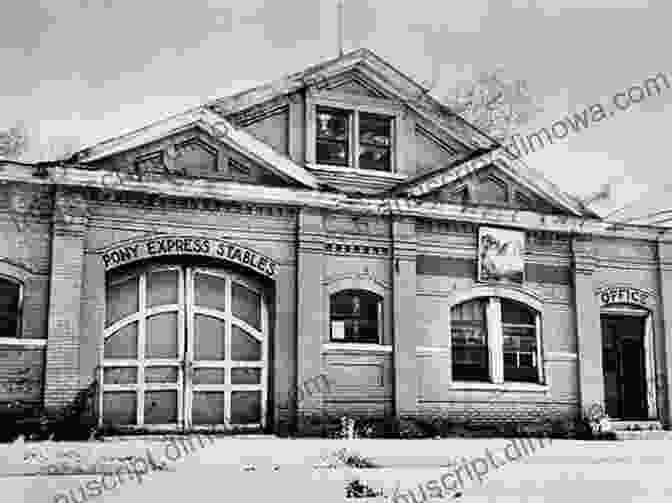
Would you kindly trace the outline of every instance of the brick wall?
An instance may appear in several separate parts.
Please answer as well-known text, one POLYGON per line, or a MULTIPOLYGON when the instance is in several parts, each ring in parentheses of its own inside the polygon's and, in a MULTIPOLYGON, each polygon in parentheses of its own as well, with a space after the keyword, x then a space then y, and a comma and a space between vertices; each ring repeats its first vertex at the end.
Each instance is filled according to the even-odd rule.
POLYGON ((43 385, 44 359, 44 348, 24 348, 0 344, 0 414, 13 411, 5 410, 15 408, 35 410, 41 405, 43 385))

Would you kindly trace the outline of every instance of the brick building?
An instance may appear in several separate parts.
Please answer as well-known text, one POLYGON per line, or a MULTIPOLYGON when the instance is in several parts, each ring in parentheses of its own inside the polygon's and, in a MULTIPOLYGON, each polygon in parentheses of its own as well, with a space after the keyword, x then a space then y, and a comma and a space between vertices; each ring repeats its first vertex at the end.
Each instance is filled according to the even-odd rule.
POLYGON ((31 165, 3 162, 0 171, 0 402, 4 406, 61 409, 95 381, 95 412, 101 423, 142 428, 263 427, 274 430, 305 415, 444 416, 490 422, 568 415, 593 404, 603 404, 613 418, 670 423, 672 406, 672 237, 657 227, 611 225, 508 154, 500 145, 429 97, 419 85, 369 51, 358 50, 274 82, 203 106, 83 150, 65 162, 31 165), (328 376, 329 388, 299 395, 293 390, 322 373, 328 376))

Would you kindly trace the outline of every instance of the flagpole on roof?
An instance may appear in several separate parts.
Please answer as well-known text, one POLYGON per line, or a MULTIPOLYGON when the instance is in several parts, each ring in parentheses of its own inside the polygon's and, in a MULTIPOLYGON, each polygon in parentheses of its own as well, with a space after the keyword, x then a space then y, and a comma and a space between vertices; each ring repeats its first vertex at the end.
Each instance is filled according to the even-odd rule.
POLYGON ((343 41, 344 37, 344 5, 343 0, 338 0, 337 7, 338 13, 337 17, 338 23, 338 39, 339 57, 344 55, 343 41))

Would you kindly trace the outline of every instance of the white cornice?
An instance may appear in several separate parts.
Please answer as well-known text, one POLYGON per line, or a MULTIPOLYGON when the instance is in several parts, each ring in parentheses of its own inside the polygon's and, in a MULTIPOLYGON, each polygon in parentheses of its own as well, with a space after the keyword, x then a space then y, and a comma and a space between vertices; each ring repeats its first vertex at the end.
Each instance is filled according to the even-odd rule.
POLYGON ((250 185, 224 181, 200 179, 156 180, 138 180, 135 176, 116 172, 68 167, 46 167, 46 177, 35 177, 35 167, 8 163, 0 171, 0 181, 12 181, 36 184, 55 184, 74 187, 88 187, 109 190, 130 191, 170 196, 264 204, 269 204, 319 208, 327 210, 366 215, 390 215, 498 226, 531 231, 543 231, 600 236, 614 238, 658 240, 663 228, 631 226, 613 229, 609 222, 563 215, 554 215, 500 208, 473 207, 456 204, 424 201, 402 198, 360 198, 338 193, 321 192, 316 190, 250 185))

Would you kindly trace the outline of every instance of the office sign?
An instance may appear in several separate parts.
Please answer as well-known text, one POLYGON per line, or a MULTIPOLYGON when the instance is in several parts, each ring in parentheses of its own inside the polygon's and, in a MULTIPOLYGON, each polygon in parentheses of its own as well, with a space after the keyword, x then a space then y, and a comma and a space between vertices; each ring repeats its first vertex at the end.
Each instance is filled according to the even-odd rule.
POLYGON ((606 307, 615 304, 628 304, 643 307, 647 309, 651 309, 652 299, 650 293, 641 289, 624 286, 613 286, 600 289, 597 294, 599 297, 600 307, 606 307))

